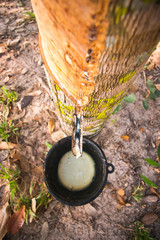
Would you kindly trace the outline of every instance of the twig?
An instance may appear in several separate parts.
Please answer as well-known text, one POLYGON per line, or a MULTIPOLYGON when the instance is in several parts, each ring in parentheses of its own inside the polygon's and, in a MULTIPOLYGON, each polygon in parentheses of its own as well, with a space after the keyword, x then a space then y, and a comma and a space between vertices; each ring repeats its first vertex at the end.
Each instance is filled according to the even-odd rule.
POLYGON ((145 71, 143 71, 143 76, 146 83, 146 76, 145 71))
POLYGON ((114 225, 116 225, 125 230, 129 231, 133 231, 133 229, 129 228, 127 228, 121 225, 122 224, 114 223, 114 225))
POLYGON ((41 85, 47 92, 50 96, 52 100, 53 98, 49 88, 42 78, 38 77, 36 78, 37 80, 41 85))

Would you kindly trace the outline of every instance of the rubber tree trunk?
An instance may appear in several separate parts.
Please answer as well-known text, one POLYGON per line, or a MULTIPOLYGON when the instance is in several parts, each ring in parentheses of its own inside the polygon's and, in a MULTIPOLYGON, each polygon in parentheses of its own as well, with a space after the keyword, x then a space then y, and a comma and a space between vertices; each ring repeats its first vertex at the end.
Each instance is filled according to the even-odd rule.
POLYGON ((39 29, 39 41, 41 54, 45 64, 48 81, 53 94, 55 104, 57 108, 57 113, 64 131, 70 135, 72 130, 72 118, 77 105, 83 107, 84 122, 83 126, 84 130, 84 135, 92 135, 99 132, 108 118, 112 113, 116 106, 123 98, 144 65, 160 38, 160 4, 155 1, 145 0, 141 1, 131 0, 121 0, 117 1, 101 0, 51 0, 32 0, 33 9, 34 9, 39 29))

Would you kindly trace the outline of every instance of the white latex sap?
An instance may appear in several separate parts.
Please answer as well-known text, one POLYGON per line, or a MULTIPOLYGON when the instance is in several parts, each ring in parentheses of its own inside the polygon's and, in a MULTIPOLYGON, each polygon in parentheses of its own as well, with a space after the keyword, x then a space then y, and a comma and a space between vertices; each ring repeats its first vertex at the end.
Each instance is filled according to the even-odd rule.
POLYGON ((75 191, 81 190, 85 188, 91 183, 93 178, 95 174, 95 165, 93 160, 91 156, 85 152, 83 152, 83 155, 77 159, 73 154, 72 151, 69 151, 62 157, 58 166, 58 176, 60 181, 64 186, 65 187, 70 190, 75 191))

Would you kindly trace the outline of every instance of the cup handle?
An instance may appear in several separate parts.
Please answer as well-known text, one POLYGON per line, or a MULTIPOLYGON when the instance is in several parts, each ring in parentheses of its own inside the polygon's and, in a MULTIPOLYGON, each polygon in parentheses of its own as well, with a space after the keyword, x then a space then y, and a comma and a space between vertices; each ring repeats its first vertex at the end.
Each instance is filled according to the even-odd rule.
POLYGON ((111 174, 112 173, 114 172, 114 167, 111 163, 107 163, 106 167, 107 171, 107 173, 111 174))

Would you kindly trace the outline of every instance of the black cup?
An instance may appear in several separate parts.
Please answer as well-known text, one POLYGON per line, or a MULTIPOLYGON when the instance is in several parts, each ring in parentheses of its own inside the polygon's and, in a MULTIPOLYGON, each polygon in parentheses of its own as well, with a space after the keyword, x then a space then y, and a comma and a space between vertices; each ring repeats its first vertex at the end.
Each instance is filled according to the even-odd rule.
POLYGON ((111 163, 107 163, 107 160, 102 150, 96 143, 89 139, 83 137, 83 151, 89 154, 93 158, 95 165, 95 175, 90 185, 83 189, 79 191, 71 191, 65 188, 60 182, 58 176, 58 166, 59 162, 63 155, 71 150, 71 137, 66 137, 61 140, 54 145, 49 151, 45 159, 43 171, 44 171, 44 179, 47 187, 52 196, 59 201, 65 204, 73 206, 78 206, 86 204, 94 200, 102 191, 105 186, 107 181, 108 173, 112 173, 114 171, 114 167, 111 163))

